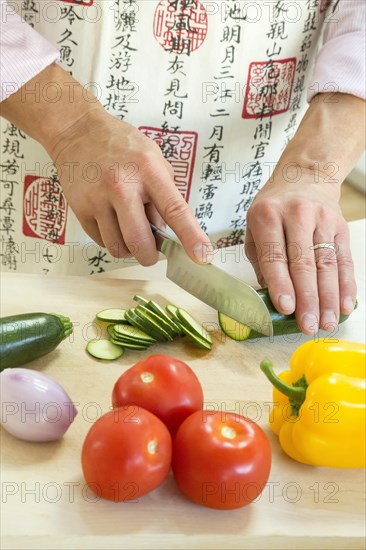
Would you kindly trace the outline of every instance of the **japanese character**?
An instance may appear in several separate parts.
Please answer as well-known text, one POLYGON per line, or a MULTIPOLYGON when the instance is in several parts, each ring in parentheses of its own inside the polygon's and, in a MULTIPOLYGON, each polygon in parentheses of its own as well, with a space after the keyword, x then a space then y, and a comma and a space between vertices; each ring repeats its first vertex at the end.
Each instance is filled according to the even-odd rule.
POLYGON ((180 119, 182 118, 183 108, 183 103, 182 101, 178 101, 172 102, 170 99, 169 101, 165 103, 163 113, 164 117, 165 116, 167 112, 172 116, 176 116, 180 119))
POLYGON ((214 126, 211 134, 209 138, 209 139, 213 139, 211 138, 216 137, 218 141, 221 141, 223 136, 223 126, 219 126, 221 125, 217 126, 214 126))
POLYGON ((183 95, 178 95, 177 91, 178 92, 180 88, 180 83, 179 79, 175 78, 170 83, 169 87, 165 89, 168 91, 165 94, 165 96, 172 94, 174 98, 175 97, 184 99, 188 97, 187 93, 183 95))
POLYGON ((221 40, 221 42, 233 42, 233 41, 239 44, 240 42, 241 27, 237 24, 238 25, 228 26, 228 25, 223 28, 223 36, 221 40))
POLYGON ((186 73, 182 71, 183 66, 184 68, 184 64, 183 60, 179 59, 177 54, 174 58, 173 60, 169 60, 169 65, 166 71, 176 75, 177 71, 183 75, 186 75, 186 73))

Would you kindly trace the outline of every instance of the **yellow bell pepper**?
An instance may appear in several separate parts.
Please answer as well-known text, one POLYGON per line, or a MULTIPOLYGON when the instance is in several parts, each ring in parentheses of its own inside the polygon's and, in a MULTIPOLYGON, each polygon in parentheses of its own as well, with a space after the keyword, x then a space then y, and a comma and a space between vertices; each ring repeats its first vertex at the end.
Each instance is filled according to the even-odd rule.
POLYGON ((345 468, 360 468, 366 465, 366 346, 355 342, 325 338, 308 342, 300 346, 293 354, 290 363, 290 370, 283 371, 278 377, 274 372, 271 362, 267 360, 260 362, 261 369, 273 385, 273 408, 270 414, 270 424, 272 429, 279 437, 280 444, 285 453, 297 461, 312 465, 345 468))

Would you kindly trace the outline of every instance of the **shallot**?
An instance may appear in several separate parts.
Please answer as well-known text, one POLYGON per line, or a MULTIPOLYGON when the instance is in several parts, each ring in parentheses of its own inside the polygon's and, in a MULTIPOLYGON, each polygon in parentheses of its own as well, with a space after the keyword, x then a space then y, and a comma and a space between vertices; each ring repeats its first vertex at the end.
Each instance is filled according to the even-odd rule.
POLYGON ((67 430, 77 414, 77 410, 74 404, 62 386, 50 376, 34 370, 22 368, 8 368, 1 372, 0 376, 1 388, 1 416, 0 423, 4 429, 16 437, 24 440, 36 442, 54 441, 60 439, 67 430))

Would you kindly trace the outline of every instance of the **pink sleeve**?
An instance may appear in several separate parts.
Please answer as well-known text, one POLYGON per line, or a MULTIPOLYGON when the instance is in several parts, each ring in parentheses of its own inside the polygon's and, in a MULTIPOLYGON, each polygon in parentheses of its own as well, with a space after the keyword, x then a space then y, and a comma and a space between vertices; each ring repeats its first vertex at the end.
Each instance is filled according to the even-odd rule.
POLYGON ((48 66, 59 59, 59 51, 23 20, 14 11, 4 0, 0 0, 0 45, 1 49, 0 62, 0 101, 2 101, 15 92, 23 85, 48 66))
POLYGON ((365 88, 365 61, 366 51, 365 28, 366 4, 365 0, 339 0, 336 9, 332 14, 332 7, 327 9, 323 45, 318 55, 315 65, 313 77, 308 89, 307 98, 309 102, 318 92, 338 92, 347 93, 365 99, 366 95, 365 88))

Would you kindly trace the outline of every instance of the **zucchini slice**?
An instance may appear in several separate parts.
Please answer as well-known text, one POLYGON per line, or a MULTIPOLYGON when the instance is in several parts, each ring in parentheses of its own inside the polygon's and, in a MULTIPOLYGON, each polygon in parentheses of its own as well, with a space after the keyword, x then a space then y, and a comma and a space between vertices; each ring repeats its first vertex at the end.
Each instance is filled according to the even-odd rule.
POLYGON ((137 343, 129 342, 125 342, 121 340, 116 339, 112 337, 110 341, 114 344, 121 347, 126 349, 143 350, 147 349, 150 345, 151 344, 147 345, 137 343))
POLYGON ((152 313, 145 309, 147 308, 141 309, 145 306, 139 306, 135 308, 135 313, 139 318, 145 331, 148 333, 154 334, 156 339, 162 341, 172 341, 173 339, 171 332, 169 332, 162 327, 162 324, 158 318, 158 322, 152 315, 152 313))
POLYGON ((212 348, 212 343, 201 337, 194 332, 189 329, 188 326, 184 325, 181 322, 180 327, 183 333, 193 342, 199 347, 200 347, 206 350, 211 350, 212 348))
POLYGON ((142 345, 146 347, 147 347, 151 345, 156 342, 154 341, 147 341, 146 339, 142 339, 134 336, 134 337, 129 336, 118 333, 112 329, 109 333, 111 338, 119 343, 133 344, 142 345))
POLYGON ((180 320, 177 313, 178 308, 174 305, 172 304, 168 304, 165 309, 173 318, 174 321, 179 325, 181 321, 180 320))
POLYGON ((101 321, 104 321, 114 323, 125 323, 129 324, 125 317, 126 309, 116 308, 110 308, 101 311, 96 314, 96 318, 101 321))
POLYGON ((186 329, 191 333, 195 334, 199 338, 207 342, 212 346, 212 341, 211 337, 201 324, 198 323, 188 312, 181 308, 177 308, 177 312, 176 313, 178 318, 180 322, 180 325, 184 332, 188 335, 186 329))
POLYGON ((123 337, 129 338, 135 341, 138 340, 143 341, 147 343, 155 343, 156 341, 154 338, 139 328, 134 326, 128 325, 122 325, 118 324, 113 326, 112 333, 117 333, 117 335, 121 335, 123 337))
POLYGON ((124 337, 118 334, 119 333, 112 332, 110 335, 111 339, 117 341, 115 342, 121 345, 128 344, 134 345, 135 344, 141 346, 145 346, 146 348, 153 344, 153 342, 147 342, 146 340, 142 340, 137 338, 134 339, 129 337, 124 337))
POLYGON ((163 330, 171 336, 172 338, 176 336, 176 334, 175 330, 171 327, 170 320, 169 318, 167 321, 164 319, 158 314, 148 308, 144 306, 137 306, 136 311, 137 314, 142 313, 148 316, 148 318, 153 320, 159 327, 159 328, 163 330))
POLYGON ((244 341, 248 339, 251 332, 251 328, 231 318, 224 314, 219 312, 218 315, 219 326, 224 333, 232 339, 238 341, 244 341))
POLYGON ((164 321, 168 324, 175 335, 179 335, 180 333, 180 329, 178 325, 171 319, 160 305, 153 301, 149 301, 147 307, 157 315, 164 321))
POLYGON ((180 331, 180 336, 184 336, 185 334, 180 327, 181 323, 181 321, 177 314, 177 312, 178 308, 174 305, 172 304, 168 304, 165 308, 166 310, 171 316, 176 325, 179 327, 180 331))
POLYGON ((105 339, 91 339, 87 344, 86 349, 89 354, 98 359, 105 360, 114 360, 122 356, 124 352, 124 348, 115 344, 109 340, 105 339))
POLYGON ((132 325, 149 335, 155 342, 159 340, 160 341, 166 340, 161 331, 151 324, 147 326, 143 319, 136 312, 136 308, 132 308, 126 312, 126 316, 129 320, 132 325))
POLYGON ((143 297, 139 295, 135 295, 132 299, 140 305, 148 306, 149 300, 148 300, 143 297))

